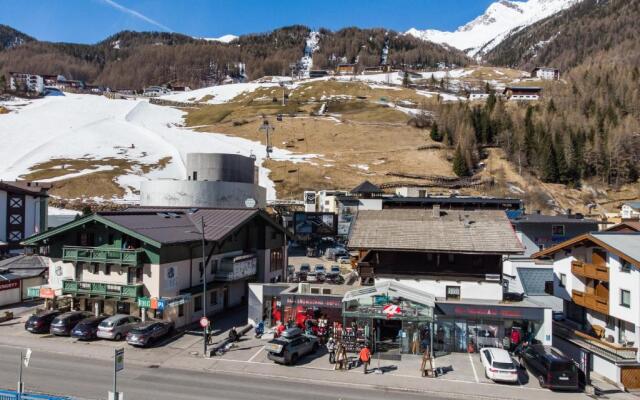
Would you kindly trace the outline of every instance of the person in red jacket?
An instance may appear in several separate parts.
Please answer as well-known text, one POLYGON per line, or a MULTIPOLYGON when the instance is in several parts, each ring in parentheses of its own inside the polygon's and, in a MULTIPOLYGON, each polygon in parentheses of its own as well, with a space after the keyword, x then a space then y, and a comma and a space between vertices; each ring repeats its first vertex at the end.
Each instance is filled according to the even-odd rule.
POLYGON ((368 367, 370 364, 371 357, 371 353, 367 345, 365 345, 361 350, 359 354, 359 358, 361 363, 363 364, 364 370, 364 374, 368 374, 368 367))

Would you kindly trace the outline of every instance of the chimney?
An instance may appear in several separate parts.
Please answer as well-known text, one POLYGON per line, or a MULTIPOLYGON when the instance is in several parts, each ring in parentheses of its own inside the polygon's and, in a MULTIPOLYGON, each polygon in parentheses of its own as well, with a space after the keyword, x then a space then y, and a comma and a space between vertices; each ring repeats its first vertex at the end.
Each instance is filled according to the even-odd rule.
POLYGON ((440 216, 440 205, 438 204, 434 204, 432 210, 434 219, 435 218, 439 218, 440 216))

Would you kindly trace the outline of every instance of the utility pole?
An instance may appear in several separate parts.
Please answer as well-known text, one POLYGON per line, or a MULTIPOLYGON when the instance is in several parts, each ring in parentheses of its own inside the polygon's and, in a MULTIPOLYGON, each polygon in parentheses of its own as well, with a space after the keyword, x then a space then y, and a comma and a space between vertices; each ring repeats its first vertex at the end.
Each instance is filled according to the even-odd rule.
MULTIPOLYGON (((202 254, 203 276, 203 292, 202 301, 203 317, 207 319, 206 297, 207 293, 206 286, 206 261, 205 256, 205 227, 204 218, 202 215, 201 220, 201 238, 202 254)), ((203 333, 204 343, 203 347, 204 351, 203 356, 207 357, 208 331, 208 324, 203 327, 203 333)))
POLYGON ((267 159, 270 159, 270 155, 272 152, 272 150, 270 134, 276 129, 270 125, 268 120, 265 118, 259 130, 265 133, 266 135, 266 155, 267 159))

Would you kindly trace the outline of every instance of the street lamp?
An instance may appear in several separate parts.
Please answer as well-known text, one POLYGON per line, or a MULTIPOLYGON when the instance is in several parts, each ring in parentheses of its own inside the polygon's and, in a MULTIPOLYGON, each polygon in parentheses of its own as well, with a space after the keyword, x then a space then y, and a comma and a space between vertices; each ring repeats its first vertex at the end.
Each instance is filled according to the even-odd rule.
MULTIPOLYGON (((205 228, 204 217, 201 217, 201 231, 185 231, 188 233, 201 234, 202 260, 202 277, 203 285, 202 302, 203 318, 207 318, 206 297, 207 297, 206 280, 206 271, 205 238, 205 228)), ((209 324, 206 324, 203 328, 203 335, 204 351, 203 356, 207 358, 207 329, 209 324)))

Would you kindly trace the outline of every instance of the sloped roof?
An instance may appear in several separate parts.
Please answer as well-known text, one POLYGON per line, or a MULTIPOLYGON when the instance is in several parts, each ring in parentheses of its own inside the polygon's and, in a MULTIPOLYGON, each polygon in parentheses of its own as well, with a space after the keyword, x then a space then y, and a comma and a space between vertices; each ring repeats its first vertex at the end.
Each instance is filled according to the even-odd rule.
POLYGON ((11 257, 4 260, 0 261, 0 269, 10 268, 11 269, 33 269, 48 268, 48 264, 46 258, 38 255, 18 255, 20 256, 11 257))
POLYGON ((383 193, 385 192, 376 185, 367 180, 366 180, 351 190, 350 193, 375 194, 373 193, 383 193))
POLYGON ((634 209, 640 209, 640 201, 628 201, 630 202, 625 202, 624 205, 628 205, 630 207, 634 209))
POLYGON ((45 183, 25 181, 0 181, 0 190, 9 191, 15 193, 22 194, 39 197, 48 197, 47 191, 53 186, 49 183, 45 183))
POLYGON ((640 221, 624 221, 620 223, 612 226, 606 229, 605 231, 620 231, 624 229, 627 229, 631 231, 640 232, 640 221))
POLYGON ((601 246, 614 253, 625 260, 640 267, 640 233, 636 233, 601 231, 583 234, 536 253, 532 255, 532 258, 540 258, 550 256, 562 250, 590 242, 597 246, 601 246))
POLYGON ((546 294, 545 289, 545 285, 547 281, 553 281, 554 279, 553 268, 532 268, 520 267, 516 269, 526 295, 542 295, 546 294))
POLYGON ((430 251, 489 254, 522 254, 524 249, 504 211, 498 210, 478 210, 474 211, 458 210, 442 210, 436 215, 433 210, 415 209, 384 209, 373 211, 359 211, 351 227, 348 245, 353 249, 362 249, 430 251))

